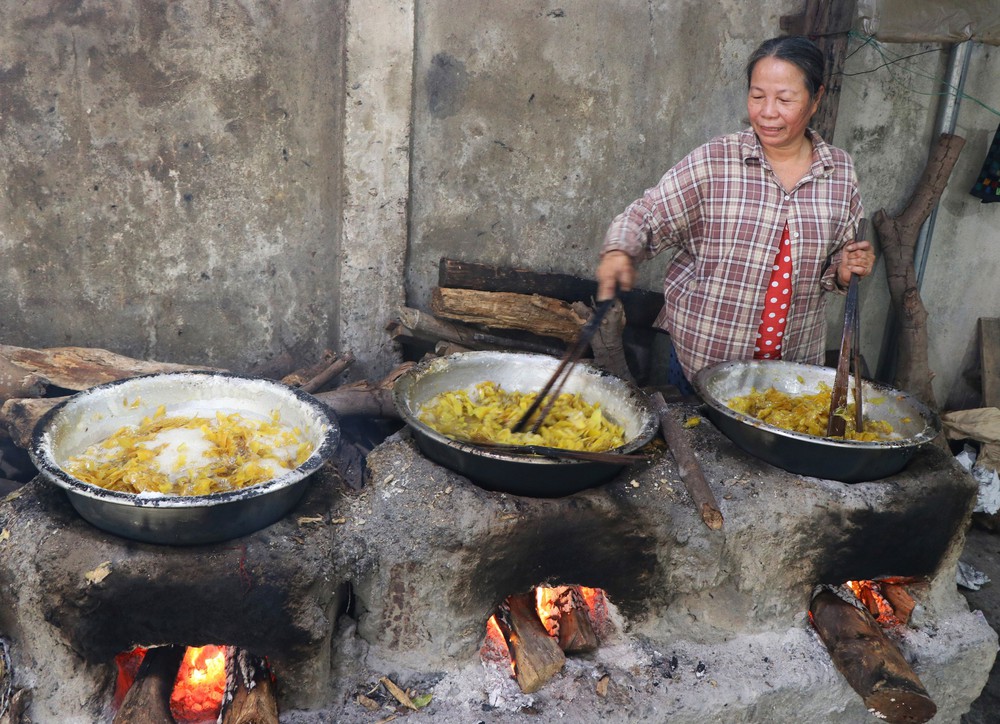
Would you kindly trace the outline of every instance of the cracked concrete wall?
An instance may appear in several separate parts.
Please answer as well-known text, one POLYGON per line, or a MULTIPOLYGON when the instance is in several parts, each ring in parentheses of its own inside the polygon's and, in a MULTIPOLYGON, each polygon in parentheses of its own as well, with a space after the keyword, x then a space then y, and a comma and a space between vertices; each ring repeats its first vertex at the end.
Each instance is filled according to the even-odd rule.
POLYGON ((314 361, 316 352, 336 344, 340 229, 343 4, 306 0, 292 4, 255 0, 152 2, 127 0, 54 3, 30 0, 5 4, 0 17, 0 251, 0 340, 7 344, 38 347, 73 345, 102 347, 131 356, 218 366, 244 371, 278 367, 289 354, 314 361))

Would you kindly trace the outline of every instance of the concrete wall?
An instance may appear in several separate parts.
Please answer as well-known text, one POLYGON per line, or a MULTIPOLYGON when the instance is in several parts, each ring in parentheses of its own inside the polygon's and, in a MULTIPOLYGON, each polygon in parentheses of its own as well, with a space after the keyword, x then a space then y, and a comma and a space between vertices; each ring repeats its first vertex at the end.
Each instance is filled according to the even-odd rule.
MULTIPOLYGON (((0 17, 0 253, 0 343, 30 346, 89 345, 143 357, 276 374, 331 347, 357 355, 354 377, 380 375, 398 359, 382 328, 400 303, 425 308, 441 256, 591 276, 597 248, 609 220, 697 143, 745 125, 745 59, 761 39, 779 34, 779 18, 801 9, 797 0, 766 3, 669 1, 582 0, 538 3, 473 0, 216 1, 155 3, 126 0, 59 5, 32 0, 5 4, 0 17)), ((975 103, 963 103, 958 132, 969 139, 938 218, 923 295, 931 314, 931 358, 940 400, 971 394, 962 372, 974 364, 974 318, 998 313, 990 270, 1000 264, 1000 245, 989 244, 997 210, 967 195, 997 120, 975 103)), ((854 154, 868 210, 900 211, 920 176, 933 135, 938 85, 884 64, 881 55, 852 39, 834 142, 854 154)), ((862 286, 864 354, 874 368, 882 345, 889 296, 882 266, 862 286)), ((976 47, 966 91, 997 108, 998 59, 993 48, 976 47)), ((918 66, 931 75, 943 75, 946 52, 937 46, 890 45, 896 55, 924 52, 918 66)), ((641 269, 640 285, 658 289, 666 257, 641 269)), ((830 348, 839 342, 841 305, 829 308, 830 348)))
POLYGON ((25 346, 94 345, 137 357, 246 369, 268 367, 286 351, 302 356, 336 343, 337 335, 343 97, 343 3, 302 0, 292 3, 229 0, 162 2, 87 0, 73 3, 5 2, 0 13, 0 189, 0 310, 0 343, 25 346))

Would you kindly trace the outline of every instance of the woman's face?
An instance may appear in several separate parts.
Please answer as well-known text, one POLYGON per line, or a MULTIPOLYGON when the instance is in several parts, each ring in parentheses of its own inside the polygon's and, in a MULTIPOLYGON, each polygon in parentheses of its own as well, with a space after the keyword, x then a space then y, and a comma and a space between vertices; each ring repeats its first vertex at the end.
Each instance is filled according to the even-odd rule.
POLYGON ((773 57, 764 57, 757 62, 752 71, 747 103, 750 122, 765 149, 796 149, 804 136, 804 132, 810 118, 814 115, 823 93, 822 87, 814 98, 810 97, 802 70, 792 63, 773 57))

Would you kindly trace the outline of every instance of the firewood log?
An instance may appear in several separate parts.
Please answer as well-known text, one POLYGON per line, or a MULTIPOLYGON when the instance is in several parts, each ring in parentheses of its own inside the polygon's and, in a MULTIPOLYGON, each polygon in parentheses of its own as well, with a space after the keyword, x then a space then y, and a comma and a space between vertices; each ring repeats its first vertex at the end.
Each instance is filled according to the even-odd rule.
POLYGON ((482 350, 515 350, 545 354, 561 358, 565 350, 552 345, 523 340, 484 332, 468 325, 440 320, 433 315, 413 308, 403 307, 397 311, 398 319, 390 323, 390 332, 395 339, 402 334, 409 334, 416 338, 436 343, 440 341, 454 342, 471 349, 482 350))
POLYGON ((134 681, 123 699, 122 704, 113 720, 113 724, 173 724, 174 720, 170 710, 170 698, 185 651, 185 647, 172 645, 152 648, 148 650, 139 668, 134 681))
POLYGON ((319 391, 334 378, 346 370, 355 360, 354 354, 349 351, 341 354, 326 350, 322 360, 317 363, 295 371, 284 376, 281 381, 286 384, 296 387, 306 392, 313 393, 319 391))
POLYGON ((574 340, 586 318, 579 315, 569 303, 535 294, 522 294, 436 287, 432 292, 431 311, 435 316, 498 329, 515 329, 530 332, 539 336, 554 337, 568 343, 574 340))
POLYGON ((599 645, 598 637, 595 633, 588 614, 586 604, 577 586, 565 586, 559 593, 556 600, 556 605, 559 610, 559 621, 558 642, 561 649, 568 654, 586 653, 597 649, 599 645))
POLYGON ((907 624, 915 606, 915 600, 906 590, 901 584, 893 582, 883 581, 880 584, 882 594, 892 607, 895 617, 904 624, 907 624))
POLYGON ((8 399, 15 398, 41 397, 45 393, 46 385, 44 379, 38 375, 32 373, 0 356, 0 403, 8 399))
MULTIPOLYGON (((497 267, 478 263, 442 258, 439 265, 438 286, 445 287, 528 294, 537 294, 569 302, 590 302, 596 293, 596 282, 591 278, 587 279, 566 274, 539 272, 524 269, 497 267)), ((651 327, 663 305, 662 293, 638 289, 620 294, 629 325, 641 328, 651 327)))
POLYGON ((51 398, 31 398, 6 400, 0 408, 0 426, 5 428, 15 444, 24 449, 30 448, 32 435, 37 422, 47 411, 67 398, 62 396, 51 398))
POLYGON ((266 660, 238 647, 230 647, 227 653, 226 666, 227 679, 222 708, 219 720, 222 724, 278 724, 279 720, 276 693, 270 670, 266 660))
POLYGON ((38 350, 4 345, 0 345, 0 358, 43 379, 52 385, 75 391, 81 391, 102 383, 145 374, 199 370, 221 371, 211 367, 166 363, 135 359, 98 348, 64 347, 38 350))
POLYGON ((534 592, 508 596, 498 613, 497 620, 508 646, 514 665, 516 682, 524 693, 531 693, 538 690, 562 669, 565 663, 565 655, 556 640, 548 634, 538 617, 534 592))
POLYGON ((936 706, 923 685, 898 648, 887 636, 869 612, 852 604, 825 587, 813 597, 810 606, 810 616, 814 626, 825 644, 836 667, 876 717, 894 724, 919 724, 932 718, 936 712, 936 706))

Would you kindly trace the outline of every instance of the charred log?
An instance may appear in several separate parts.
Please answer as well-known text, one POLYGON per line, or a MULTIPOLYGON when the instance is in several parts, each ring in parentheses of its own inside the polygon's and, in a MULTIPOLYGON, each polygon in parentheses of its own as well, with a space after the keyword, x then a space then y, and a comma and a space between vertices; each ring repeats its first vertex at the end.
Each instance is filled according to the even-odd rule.
POLYGON ((102 383, 145 374, 202 370, 222 371, 216 368, 201 366, 167 363, 134 359, 99 348, 68 347, 44 349, 34 349, 0 345, 0 359, 44 380, 49 384, 69 390, 81 391, 102 383))
POLYGON ((275 688, 270 668, 266 660, 238 647, 232 647, 227 651, 226 668, 226 686, 219 720, 221 724, 278 724, 279 720, 275 688))
POLYGON ((389 334, 395 339, 410 337, 435 344, 441 341, 453 342, 473 350, 515 350, 545 354, 561 357, 564 351, 562 348, 547 344, 484 332, 471 326, 437 319, 434 315, 411 308, 405 307, 398 310, 398 319, 389 322, 389 334))
POLYGON ((506 641, 514 666, 515 678, 523 693, 531 693, 537 691, 564 667, 565 655, 556 640, 548 634, 537 614, 534 592, 508 596, 498 611, 497 622, 506 641))
POLYGON ((920 724, 932 718, 937 709, 920 680, 896 646, 886 635, 868 611, 851 604, 829 589, 824 588, 813 597, 810 606, 810 618, 827 648, 836 667, 876 717, 894 724, 920 724))
POLYGON ((561 587, 554 603, 559 610, 558 645, 566 654, 575 654, 591 652, 597 649, 599 645, 599 641, 591 623, 586 604, 582 594, 577 586, 561 587))
POLYGON ((118 711, 113 720, 113 724, 173 724, 174 719, 170 711, 170 698, 178 672, 185 653, 185 646, 172 645, 152 648, 147 651, 139 668, 134 681, 126 694, 118 711))

